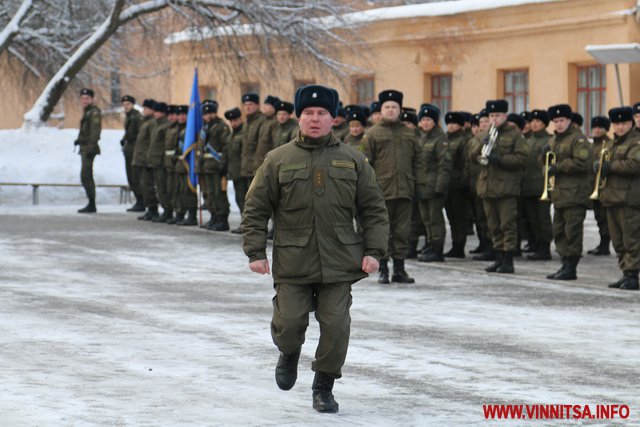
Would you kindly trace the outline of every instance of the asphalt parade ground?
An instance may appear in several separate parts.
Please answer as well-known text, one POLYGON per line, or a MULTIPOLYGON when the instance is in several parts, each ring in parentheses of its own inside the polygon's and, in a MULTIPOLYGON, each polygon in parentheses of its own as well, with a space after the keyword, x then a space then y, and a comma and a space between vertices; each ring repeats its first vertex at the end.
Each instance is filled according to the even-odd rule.
MULTIPOLYGON (((417 281, 411 285, 378 285, 375 276, 353 285, 351 344, 342 377, 333 390, 341 409, 338 415, 317 414, 311 407, 312 360, 318 335, 317 323, 312 317, 300 363, 298 382, 292 391, 279 391, 273 377, 278 353, 271 341, 269 327, 273 289, 270 277, 250 274, 238 235, 137 221, 135 215, 115 206, 99 206, 97 215, 78 215, 73 207, 53 206, 0 207, 0 426, 99 425, 122 426, 178 426, 229 425, 254 426, 345 425, 376 426, 523 425, 521 420, 485 420, 483 404, 627 405, 631 413, 627 419, 601 420, 527 420, 525 425, 639 425, 640 292, 607 289, 606 284, 620 277, 615 256, 584 256, 578 268, 579 281, 558 283, 543 278, 560 267, 558 255, 550 262, 515 261, 516 275, 486 274, 483 261, 449 260, 442 264, 407 263, 407 270, 417 281)), ((585 251, 596 246, 597 232, 590 212, 585 227, 585 251)), ((238 224, 237 214, 231 218, 232 228, 238 224)), ((470 239, 467 250, 477 243, 470 239)))

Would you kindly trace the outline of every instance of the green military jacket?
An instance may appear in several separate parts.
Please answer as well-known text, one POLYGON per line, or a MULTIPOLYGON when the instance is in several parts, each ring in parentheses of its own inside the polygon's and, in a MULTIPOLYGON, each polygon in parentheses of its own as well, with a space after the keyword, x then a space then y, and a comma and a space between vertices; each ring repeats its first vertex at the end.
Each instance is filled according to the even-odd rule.
POLYGON ((293 140, 296 136, 299 129, 298 122, 293 118, 291 118, 282 124, 278 123, 275 129, 274 143, 276 148, 285 144, 293 140))
POLYGON ((452 158, 448 146, 447 138, 445 132, 438 126, 436 126, 430 131, 422 133, 421 143, 426 171, 426 184, 421 195, 423 199, 430 199, 436 197, 436 195, 446 195, 451 177, 452 169, 452 158))
POLYGON ((226 123, 221 118, 217 117, 209 123, 206 135, 206 142, 201 149, 203 159, 201 172, 206 173, 217 173, 215 174, 225 173, 226 167, 224 155, 225 149, 230 137, 230 130, 226 123))
POLYGON ((180 131, 181 126, 179 122, 176 121, 171 123, 166 133, 164 147, 163 166, 167 172, 173 172, 175 169, 176 155, 176 151, 178 143, 178 135, 180 131))
POLYGON ((350 133, 345 137, 343 141, 344 143, 353 147, 361 151, 363 151, 362 142, 364 138, 365 134, 364 131, 363 133, 356 137, 357 136, 352 136, 350 133))
POLYGON ((487 131, 483 131, 481 130, 472 138, 467 143, 467 151, 465 157, 465 163, 467 183, 470 191, 473 195, 476 195, 478 177, 484 166, 479 165, 472 157, 472 155, 475 151, 477 147, 482 146, 484 140, 487 136, 487 131))
POLYGON ((151 133, 147 156, 147 166, 153 168, 160 168, 164 165, 163 161, 166 133, 171 124, 167 117, 164 116, 156 120, 156 125, 151 133))
POLYGON ((343 141, 349 133, 349 127, 348 122, 345 121, 344 123, 338 126, 334 126, 332 129, 333 134, 340 140, 343 141))
POLYGON ((426 176, 422 149, 414 131, 408 128, 399 121, 389 122, 383 121, 369 129, 362 141, 363 150, 375 172, 384 194, 385 200, 402 199, 413 199, 417 188, 421 193, 426 182, 426 176))
POLYGON ((124 126, 125 130, 125 133, 123 137, 124 144, 123 147, 123 152, 127 155, 133 155, 135 145, 142 121, 142 114, 138 111, 132 108, 126 115, 124 126))
POLYGON ((186 161, 182 159, 182 157, 184 150, 184 142, 186 134, 186 123, 179 125, 179 129, 177 135, 177 143, 175 155, 176 160, 175 163, 175 172, 181 174, 186 174, 189 172, 188 170, 186 161))
MULTIPOLYGON (((500 159, 498 163, 484 166, 480 172, 477 183, 476 191, 479 198, 492 198, 515 197, 520 196, 522 172, 525 166, 527 158, 526 144, 519 129, 513 125, 505 122, 497 128, 498 134, 492 153, 497 154, 500 159)), ((483 140, 483 144, 475 146, 469 154, 475 163, 480 155, 484 144, 483 140)))
POLYGON ((331 134, 314 141, 298 134, 294 141, 278 148, 269 153, 256 175, 247 194, 241 225, 244 240, 243 248, 250 261, 266 259, 267 225, 270 218, 274 219, 273 274, 275 283, 299 284, 353 282, 367 276, 361 269, 363 256, 368 255, 378 259, 386 255, 389 235, 389 222, 385 203, 374 173, 363 154, 342 143, 331 134), (354 226, 355 215, 363 231, 361 235, 356 232, 354 226))
POLYGON ((637 209, 640 208, 640 131, 634 127, 626 134, 606 143, 606 148, 610 149, 610 165, 606 183, 600 194, 600 201, 603 206, 629 206, 637 209))
POLYGON ((467 175, 466 171, 465 156, 468 134, 463 128, 455 132, 446 134, 452 165, 451 180, 450 178, 449 189, 451 191, 460 191, 468 189, 466 180, 467 175))
POLYGON ((142 122, 135 145, 132 163, 134 166, 147 167, 147 155, 150 143, 152 133, 156 125, 156 121, 152 115, 142 117, 142 122))
POLYGON ((241 171, 241 177, 253 177, 254 175, 255 156, 261 128, 265 121, 265 116, 259 111, 254 114, 246 118, 244 134, 244 138, 242 146, 241 171))
POLYGON ((242 147, 244 136, 244 124, 242 124, 233 130, 226 148, 225 155, 225 159, 227 166, 227 177, 232 180, 237 180, 241 178, 241 169, 242 147))
POLYGON ((568 130, 561 134, 556 133, 549 139, 549 146, 556 156, 556 170, 554 191, 551 192, 551 200, 555 207, 562 208, 577 206, 587 206, 592 189, 592 183, 589 178, 591 168, 592 148, 586 137, 580 130, 570 126, 568 130))
POLYGON ((81 120, 79 134, 77 139, 79 146, 79 154, 85 154, 96 155, 100 154, 100 148, 97 142, 100 140, 101 130, 101 112, 99 108, 93 104, 85 107, 83 116, 81 120))
POLYGON ((260 129, 258 141, 254 158, 254 174, 262 163, 267 153, 275 147, 275 134, 276 130, 279 125, 275 114, 271 116, 265 116, 264 122, 260 129))
POLYGON ((552 136, 544 129, 537 132, 531 132, 529 138, 525 140, 528 154, 522 182, 522 196, 531 197, 535 196, 540 197, 544 189, 544 179, 543 170, 545 163, 545 159, 543 156, 543 148, 548 145, 549 140, 552 136))

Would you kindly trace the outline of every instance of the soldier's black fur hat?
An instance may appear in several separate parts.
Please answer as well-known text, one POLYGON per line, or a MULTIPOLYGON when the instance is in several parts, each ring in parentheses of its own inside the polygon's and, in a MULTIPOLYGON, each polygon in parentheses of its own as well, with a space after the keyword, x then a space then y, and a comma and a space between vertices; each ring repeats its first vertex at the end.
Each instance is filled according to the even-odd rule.
POLYGON ((525 120, 521 115, 513 113, 512 113, 507 116, 507 121, 514 123, 520 130, 524 129, 525 125, 525 120))
POLYGON ((459 126, 464 126, 465 120, 465 115, 459 112, 450 112, 445 115, 445 123, 448 124, 453 123, 461 125, 459 126))
POLYGON ((124 95, 121 99, 121 103, 126 102, 130 102, 133 104, 137 103, 136 102, 135 98, 133 96, 129 95, 124 95))
POLYGON ((520 115, 524 120, 526 122, 530 122, 532 117, 531 114, 532 113, 528 111, 524 111, 520 113, 520 115))
POLYGON ((176 106, 176 114, 188 114, 189 106, 187 105, 178 105, 180 106, 176 106))
POLYGON ((278 108, 277 107, 280 102, 280 99, 277 97, 271 95, 267 95, 264 101, 265 105, 266 104, 272 105, 274 108, 278 108))
POLYGON ((580 127, 583 125, 584 121, 583 116, 576 112, 572 112, 572 116, 571 118, 572 122, 576 124, 580 127))
POLYGON ((418 121, 416 110, 412 108, 405 108, 402 113, 401 115, 401 119, 399 119, 403 122, 409 122, 415 124, 413 125, 417 125, 418 121))
POLYGON ((473 115, 469 112, 464 111, 460 111, 460 112, 465 118, 465 122, 467 122, 471 123, 473 119, 473 115))
POLYGON ((429 104, 422 104, 418 117, 420 121, 423 117, 427 117, 431 118, 434 122, 438 123, 440 116, 440 111, 436 106, 429 104))
POLYGON ((378 113, 382 111, 381 110, 380 103, 377 101, 375 101, 370 104, 370 110, 371 114, 378 112, 378 113))
POLYGON ((486 101, 486 105, 485 107, 486 109, 488 114, 491 113, 507 113, 509 109, 509 105, 507 101, 502 99, 498 100, 490 100, 486 101))
POLYGON ((368 119, 370 117, 371 113, 370 107, 365 105, 360 105, 360 108, 365 117, 366 118, 368 119))
POLYGON ((156 102, 153 108, 153 110, 157 112, 161 112, 166 114, 168 110, 168 106, 166 103, 162 102, 156 102))
POLYGON ((478 113, 478 119, 484 117, 488 118, 488 113, 486 109, 487 108, 483 109, 478 113))
POLYGON ((211 100, 206 102, 202 105, 202 110, 203 114, 210 113, 217 113, 218 111, 218 103, 215 101, 211 100))
POLYGON ((567 104, 560 104, 549 107, 547 111, 550 119, 551 120, 562 117, 563 118, 572 119, 572 111, 571 107, 567 104))
POLYGON ((242 95, 241 100, 242 103, 247 102, 253 102, 257 104, 261 103, 260 102, 259 98, 260 99, 258 94, 254 93, 249 93, 242 95))
POLYGON ((403 93, 392 89, 382 91, 378 95, 378 100, 381 106, 388 101, 393 101, 399 104, 402 109, 403 93))
POLYGON ((640 102, 633 104, 633 110, 634 114, 640 114, 640 102))
POLYGON ((344 108, 349 118, 351 117, 351 113, 356 110, 362 111, 362 107, 359 105, 354 104, 350 104, 345 107, 344 108))
POLYGON ((241 117, 241 110, 237 107, 234 108, 226 111, 225 111, 224 115, 227 120, 233 120, 241 117))
POLYGON ((634 111, 631 107, 616 107, 618 108, 613 108, 609 110, 609 118, 612 123, 618 123, 622 122, 633 121, 633 117, 634 111))
POLYGON ((147 107, 151 109, 154 109, 156 101, 152 99, 145 99, 143 102, 143 107, 147 107))
POLYGON ((479 125, 479 121, 480 117, 479 113, 474 115, 473 114, 473 118, 471 124, 473 126, 477 126, 479 125))
POLYGON ((549 125, 550 117, 549 119, 549 114, 546 110, 542 110, 536 109, 531 112, 531 119, 530 121, 534 119, 538 119, 544 123, 545 127, 549 125))
POLYGON ((337 116, 342 117, 346 119, 348 115, 348 114, 346 109, 342 107, 339 107, 337 111, 337 116))
POLYGON ((349 122, 353 121, 357 121, 361 123, 364 127, 366 124, 367 119, 362 110, 358 109, 352 109, 348 116, 347 121, 349 122))
POLYGON ((85 95, 87 95, 93 98, 94 96, 94 92, 92 89, 86 88, 82 88, 80 92, 80 96, 85 95))
POLYGON ((608 117, 602 116, 596 116, 591 119, 591 128, 600 127, 598 128, 603 128, 607 131, 609 131, 611 123, 611 122, 608 117))
POLYGON ((338 112, 339 95, 335 89, 320 85, 307 85, 298 88, 295 95, 294 103, 296 116, 300 117, 303 110, 309 107, 320 107, 325 109, 335 118, 338 112))
POLYGON ((170 104, 172 105, 168 105, 167 113, 170 114, 176 114, 178 106, 176 105, 170 104))
POLYGON ((276 111, 285 111, 290 114, 292 114, 294 110, 294 105, 291 103, 284 101, 280 101, 276 107, 276 111))

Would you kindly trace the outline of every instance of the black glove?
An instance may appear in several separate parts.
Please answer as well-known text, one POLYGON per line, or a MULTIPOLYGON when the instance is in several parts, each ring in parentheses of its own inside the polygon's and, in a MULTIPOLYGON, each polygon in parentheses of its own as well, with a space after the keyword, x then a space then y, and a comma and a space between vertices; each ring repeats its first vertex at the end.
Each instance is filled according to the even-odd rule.
POLYGON ((488 161, 490 165, 499 165, 501 160, 500 156, 497 154, 493 153, 488 156, 488 161))
POLYGON ((546 144, 542 149, 542 155, 545 156, 546 156, 547 153, 551 151, 551 148, 549 144, 546 144))
POLYGON ((79 140, 75 140, 74 142, 74 146, 78 146, 80 144, 79 140))
POLYGON ((609 161, 604 161, 602 164, 601 173, 601 177, 607 177, 610 171, 610 167, 611 165, 609 161))
POLYGON ((557 173, 557 169, 556 165, 550 165, 548 171, 548 176, 551 177, 556 175, 557 173))

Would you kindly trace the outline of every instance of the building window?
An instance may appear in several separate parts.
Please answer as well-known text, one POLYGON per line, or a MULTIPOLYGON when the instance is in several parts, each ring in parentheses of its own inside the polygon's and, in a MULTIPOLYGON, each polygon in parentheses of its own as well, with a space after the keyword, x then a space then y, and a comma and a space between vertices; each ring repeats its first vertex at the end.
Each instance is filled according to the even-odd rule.
POLYGON ((588 136, 590 132, 591 119, 596 116, 603 115, 606 108, 605 102, 606 96, 606 69, 604 65, 594 65, 592 66, 578 67, 578 86, 577 90, 578 112, 583 116, 585 132, 588 136))
POLYGON ((520 113, 529 109, 529 95, 528 72, 527 70, 519 70, 515 71, 504 71, 504 98, 509 102, 510 111, 514 113, 520 113))
POLYGON ((243 95, 249 93, 254 93, 258 94, 259 97, 260 95, 260 83, 256 82, 244 82, 240 84, 241 91, 241 95, 243 95))
POLYGON ((217 98, 217 88, 208 86, 200 86, 199 89, 200 94, 201 98, 202 101, 207 100, 216 100, 217 98))
POLYGON ((365 77, 352 77, 352 83, 354 94, 353 98, 356 104, 361 105, 368 105, 377 99, 375 92, 374 80, 374 76, 369 76, 365 77))
POLYGON ((439 108, 441 112, 440 118, 441 117, 443 121, 445 116, 451 110, 452 92, 452 76, 449 74, 445 75, 431 75, 431 103, 439 108))

